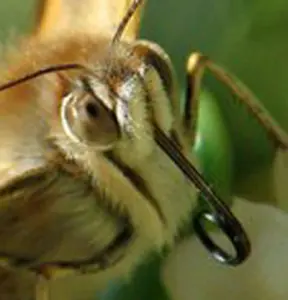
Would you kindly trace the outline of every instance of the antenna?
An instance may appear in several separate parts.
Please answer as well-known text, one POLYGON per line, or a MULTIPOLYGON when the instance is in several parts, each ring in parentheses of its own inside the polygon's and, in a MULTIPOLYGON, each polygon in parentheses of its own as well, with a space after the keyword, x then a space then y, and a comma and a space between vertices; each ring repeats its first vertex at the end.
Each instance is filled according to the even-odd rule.
POLYGON ((50 73, 54 73, 59 71, 75 69, 82 69, 87 70, 87 68, 79 64, 75 64, 71 63, 73 64, 64 64, 54 65, 40 69, 32 73, 24 75, 24 76, 0 85, 0 92, 5 91, 3 90, 9 89, 33 79, 44 75, 50 73))
POLYGON ((111 44, 114 45, 121 37, 127 25, 135 13, 135 12, 138 8, 144 1, 145 0, 133 0, 133 1, 127 11, 119 25, 115 34, 112 40, 111 44))
MULTIPOLYGON (((82 65, 75 63, 70 64, 64 64, 54 65, 40 69, 32 73, 24 75, 24 76, 0 85, 0 92, 10 88, 12 88, 18 85, 38 77, 42 76, 46 74, 65 70, 74 69, 80 69, 84 70, 89 71, 89 69, 82 65)), ((118 42, 122 35, 127 25, 139 7, 145 0, 134 0, 128 8, 126 13, 121 21, 111 42, 112 46, 111 48, 113 49, 113 45, 118 42)))

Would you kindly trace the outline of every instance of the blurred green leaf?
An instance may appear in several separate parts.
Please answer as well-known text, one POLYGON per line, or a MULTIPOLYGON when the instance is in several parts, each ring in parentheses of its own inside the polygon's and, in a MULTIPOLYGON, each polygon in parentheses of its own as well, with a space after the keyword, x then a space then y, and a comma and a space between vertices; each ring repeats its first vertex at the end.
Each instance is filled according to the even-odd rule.
MULTIPOLYGON (((286 82, 288 78, 288 59, 286 59, 288 44, 286 29, 288 25, 288 7, 284 0, 269 1, 259 0, 221 0, 217 1, 209 0, 184 0, 180 1, 166 0, 165 4, 159 1, 149 1, 144 21, 142 36, 159 42, 171 56, 183 87, 186 61, 187 57, 191 51, 199 50, 219 62, 238 76, 243 82, 247 84, 284 128, 288 129, 288 120, 287 115, 288 103, 285 99, 288 89, 286 82)), ((242 178, 245 178, 245 174, 250 173, 266 164, 271 163, 274 153, 274 149, 263 130, 224 88, 209 78, 204 82, 214 94, 217 102, 221 107, 233 147, 235 184, 242 178)), ((202 117, 207 120, 207 115, 202 117)))
POLYGON ((11 0, 7 1, 0 1, 0 8, 0 39, 2 42, 5 41, 5 44, 10 42, 10 39, 15 37, 30 29, 34 23, 35 19, 33 15, 34 10, 35 12, 36 0, 27 0, 23 1, 19 0, 11 0))

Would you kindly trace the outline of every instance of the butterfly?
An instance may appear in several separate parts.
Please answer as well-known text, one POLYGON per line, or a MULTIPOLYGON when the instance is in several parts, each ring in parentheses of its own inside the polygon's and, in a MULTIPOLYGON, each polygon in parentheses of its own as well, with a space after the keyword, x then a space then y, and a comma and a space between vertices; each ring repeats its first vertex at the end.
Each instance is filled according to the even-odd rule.
POLYGON ((190 219, 200 192, 210 207, 200 211, 194 217, 195 230, 203 244, 209 249, 217 260, 233 265, 241 264, 250 254, 250 242, 242 226, 196 168, 197 160, 191 149, 195 140, 199 91, 204 71, 208 69, 233 92, 264 127, 278 147, 287 148, 287 135, 279 128, 249 91, 230 74, 201 53, 191 53, 187 66, 188 87, 183 114, 181 112, 175 74, 171 60, 164 50, 156 43, 138 39, 140 21, 145 2, 140 0, 87 0, 83 1, 63 0, 40 1, 38 23, 33 33, 20 44, 17 51, 7 55, 7 67, 1 79, 4 83, 0 87, 0 135, 2 143, 0 150, 0 253, 3 269, 6 276, 27 270, 34 280, 39 279, 36 285, 36 299, 43 300, 47 298, 46 280, 71 275, 92 276, 92 282, 104 282, 131 274, 134 268, 153 251, 161 252, 164 247, 172 248, 175 244, 180 230, 190 219), (236 256, 228 254, 210 239, 204 228, 203 219, 213 222, 228 235, 236 250, 236 256))

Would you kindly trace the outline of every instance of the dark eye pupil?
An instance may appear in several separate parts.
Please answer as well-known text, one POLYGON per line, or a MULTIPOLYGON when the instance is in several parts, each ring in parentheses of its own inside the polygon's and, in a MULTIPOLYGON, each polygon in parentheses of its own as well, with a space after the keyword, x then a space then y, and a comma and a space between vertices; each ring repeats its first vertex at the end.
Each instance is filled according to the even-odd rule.
POLYGON ((97 118, 99 114, 99 111, 96 104, 89 102, 86 105, 86 111, 88 116, 92 118, 97 118))

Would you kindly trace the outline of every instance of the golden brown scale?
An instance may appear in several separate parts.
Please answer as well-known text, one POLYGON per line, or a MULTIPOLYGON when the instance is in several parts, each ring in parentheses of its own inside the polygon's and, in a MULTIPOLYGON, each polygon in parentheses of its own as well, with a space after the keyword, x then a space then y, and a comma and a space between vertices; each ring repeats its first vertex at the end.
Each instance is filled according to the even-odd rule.
MULTIPOLYGON (((79 33, 91 33, 93 36, 96 32, 96 36, 100 32, 105 35, 113 35, 131 3, 131 0, 110 0, 106 1, 98 0, 86 0, 80 2, 76 0, 40 0, 38 8, 38 24, 35 30, 37 38, 46 38, 53 37, 75 31, 79 33)), ((126 27, 122 39, 135 40, 138 34, 140 20, 140 16, 142 9, 135 12, 135 13, 126 27)))

